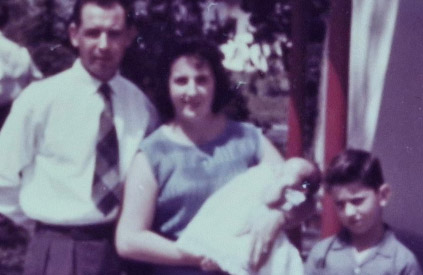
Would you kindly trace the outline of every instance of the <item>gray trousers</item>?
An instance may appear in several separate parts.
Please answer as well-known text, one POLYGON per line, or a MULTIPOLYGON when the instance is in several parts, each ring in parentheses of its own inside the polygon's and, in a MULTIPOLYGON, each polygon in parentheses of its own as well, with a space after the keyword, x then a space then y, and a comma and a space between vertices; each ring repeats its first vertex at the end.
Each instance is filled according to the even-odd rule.
POLYGON ((30 242, 25 260, 24 271, 24 275, 118 275, 121 273, 120 266, 120 260, 113 245, 114 225, 98 226, 69 227, 38 224, 35 234, 30 242))

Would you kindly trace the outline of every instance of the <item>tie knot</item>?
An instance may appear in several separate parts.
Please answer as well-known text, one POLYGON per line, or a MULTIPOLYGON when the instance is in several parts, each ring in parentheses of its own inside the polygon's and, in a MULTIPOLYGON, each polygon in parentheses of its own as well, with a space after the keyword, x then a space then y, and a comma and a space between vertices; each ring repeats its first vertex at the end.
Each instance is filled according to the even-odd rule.
POLYGON ((109 85, 110 84, 105 83, 102 83, 98 90, 99 93, 108 101, 110 101, 110 97, 111 97, 112 90, 109 85))

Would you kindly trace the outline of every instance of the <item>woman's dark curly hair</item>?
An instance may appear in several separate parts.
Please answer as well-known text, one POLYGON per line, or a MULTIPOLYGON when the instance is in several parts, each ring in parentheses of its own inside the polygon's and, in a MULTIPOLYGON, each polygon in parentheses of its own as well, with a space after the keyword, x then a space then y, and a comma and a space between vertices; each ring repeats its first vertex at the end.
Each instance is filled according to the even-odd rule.
POLYGON ((8 22, 9 18, 9 7, 7 2, 3 1, 0 4, 0 30, 2 30, 8 22))
POLYGON ((156 105, 162 118, 165 122, 174 118, 174 108, 170 98, 169 87, 169 79, 171 67, 177 58, 184 56, 192 56, 204 61, 209 65, 214 75, 215 81, 215 86, 214 97, 212 107, 212 112, 217 113, 231 100, 231 94, 229 90, 229 81, 228 74, 222 64, 223 55, 215 44, 202 40, 195 40, 186 40, 170 43, 168 45, 158 63, 158 66, 156 72, 156 86, 155 97, 156 105))

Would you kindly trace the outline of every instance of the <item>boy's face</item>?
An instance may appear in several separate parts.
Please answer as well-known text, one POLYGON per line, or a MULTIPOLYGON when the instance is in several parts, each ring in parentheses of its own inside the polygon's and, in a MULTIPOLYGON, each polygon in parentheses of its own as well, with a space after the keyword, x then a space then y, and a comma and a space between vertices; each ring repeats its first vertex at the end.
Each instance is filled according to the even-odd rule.
POLYGON ((353 236, 361 236, 382 225, 382 208, 386 205, 390 192, 388 185, 384 183, 377 191, 364 185, 360 182, 353 182, 345 185, 335 185, 331 187, 330 192, 336 207, 337 214, 343 226, 350 231, 353 236))

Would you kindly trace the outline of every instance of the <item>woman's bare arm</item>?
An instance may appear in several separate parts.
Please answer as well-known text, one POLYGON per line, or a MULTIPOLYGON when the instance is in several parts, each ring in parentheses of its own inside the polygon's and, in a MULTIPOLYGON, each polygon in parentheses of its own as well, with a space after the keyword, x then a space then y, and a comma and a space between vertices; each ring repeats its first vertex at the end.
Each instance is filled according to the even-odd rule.
POLYGON ((167 239, 152 231, 151 232, 152 223, 154 218, 156 201, 158 192, 158 186, 148 160, 144 153, 138 152, 134 159, 130 169, 126 180, 122 210, 118 224, 116 234, 116 247, 119 255, 124 258, 152 263, 170 265, 179 265, 200 266, 201 258, 190 255, 178 249, 173 241, 167 239))

